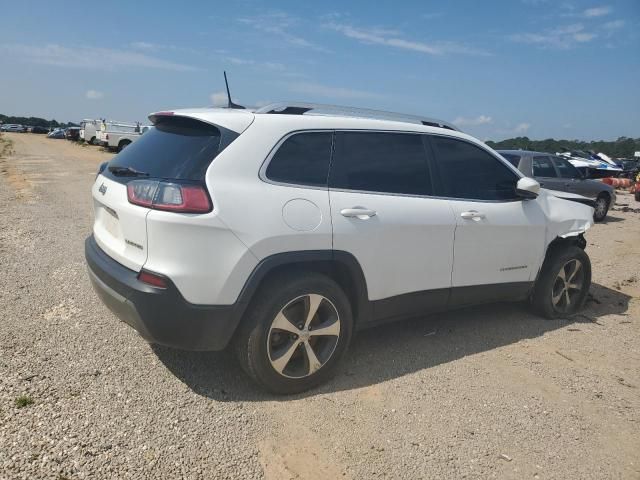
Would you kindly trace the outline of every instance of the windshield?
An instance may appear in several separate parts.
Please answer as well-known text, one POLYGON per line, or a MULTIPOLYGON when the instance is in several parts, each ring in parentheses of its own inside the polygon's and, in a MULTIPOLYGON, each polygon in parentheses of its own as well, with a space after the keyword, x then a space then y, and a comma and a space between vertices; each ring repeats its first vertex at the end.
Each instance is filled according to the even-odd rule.
POLYGON ((109 162, 109 170, 122 169, 130 169, 148 174, 149 178, 158 178, 203 181, 208 166, 219 152, 221 135, 220 130, 213 125, 189 118, 181 117, 172 117, 167 119, 163 119, 109 162))

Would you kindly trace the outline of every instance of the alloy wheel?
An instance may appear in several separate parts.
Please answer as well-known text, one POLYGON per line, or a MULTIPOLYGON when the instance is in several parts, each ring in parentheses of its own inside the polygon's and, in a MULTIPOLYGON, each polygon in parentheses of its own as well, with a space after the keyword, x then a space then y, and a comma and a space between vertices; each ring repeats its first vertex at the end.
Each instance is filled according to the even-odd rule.
POLYGON ((308 294, 296 298, 287 303, 273 319, 267 338, 267 344, 269 360, 274 370, 281 375, 290 378, 304 378, 313 374, 329 361, 335 351, 341 332, 339 315, 335 306, 330 300, 320 294, 308 294))
POLYGON ((607 201, 606 199, 601 197, 597 199, 595 207, 595 216, 598 218, 603 218, 605 215, 607 211, 607 201))
POLYGON ((584 269, 582 263, 577 259, 572 259, 563 265, 559 271, 554 283, 552 291, 552 302, 553 306, 558 312, 565 313, 576 305, 582 292, 584 285, 584 269))

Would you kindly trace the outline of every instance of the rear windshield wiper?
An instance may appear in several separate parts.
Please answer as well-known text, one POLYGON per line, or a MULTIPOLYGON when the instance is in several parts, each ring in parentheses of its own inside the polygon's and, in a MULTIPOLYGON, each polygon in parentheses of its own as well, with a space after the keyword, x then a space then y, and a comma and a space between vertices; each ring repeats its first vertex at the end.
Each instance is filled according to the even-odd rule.
POLYGON ((112 173, 117 176, 149 176, 149 174, 145 172, 139 171, 131 167, 112 166, 107 169, 112 173))

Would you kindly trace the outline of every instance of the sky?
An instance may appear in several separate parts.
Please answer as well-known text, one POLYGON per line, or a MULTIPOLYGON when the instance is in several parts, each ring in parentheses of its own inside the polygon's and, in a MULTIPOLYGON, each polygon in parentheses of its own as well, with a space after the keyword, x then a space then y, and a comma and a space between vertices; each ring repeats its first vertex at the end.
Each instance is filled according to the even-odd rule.
POLYGON ((447 1, 260 1, 248 0, 160 2, 112 0, 108 2, 76 2, 58 5, 35 1, 2 1, 0 19, 0 114, 34 116, 66 121, 94 118, 144 122, 151 111, 225 104, 223 70, 227 70, 234 102, 258 107, 276 101, 304 101, 364 107, 422 115, 447 120, 482 140, 496 140, 525 135, 533 139, 558 138, 590 140, 640 136, 640 0, 598 1, 557 0, 447 1))

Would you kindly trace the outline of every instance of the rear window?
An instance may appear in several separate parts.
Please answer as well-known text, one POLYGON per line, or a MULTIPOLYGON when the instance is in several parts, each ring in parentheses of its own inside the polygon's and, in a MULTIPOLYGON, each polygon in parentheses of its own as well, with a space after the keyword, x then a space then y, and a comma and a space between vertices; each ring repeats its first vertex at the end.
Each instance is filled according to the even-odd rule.
MULTIPOLYGON (((150 178, 162 178, 182 180, 203 181, 208 166, 221 150, 221 131, 216 126, 189 118, 181 117, 171 117, 157 122, 155 127, 146 132, 136 141, 127 147, 109 162, 109 167, 128 167, 138 171, 147 173, 150 178)), ((120 181, 127 181, 131 177, 115 177, 120 181)))

